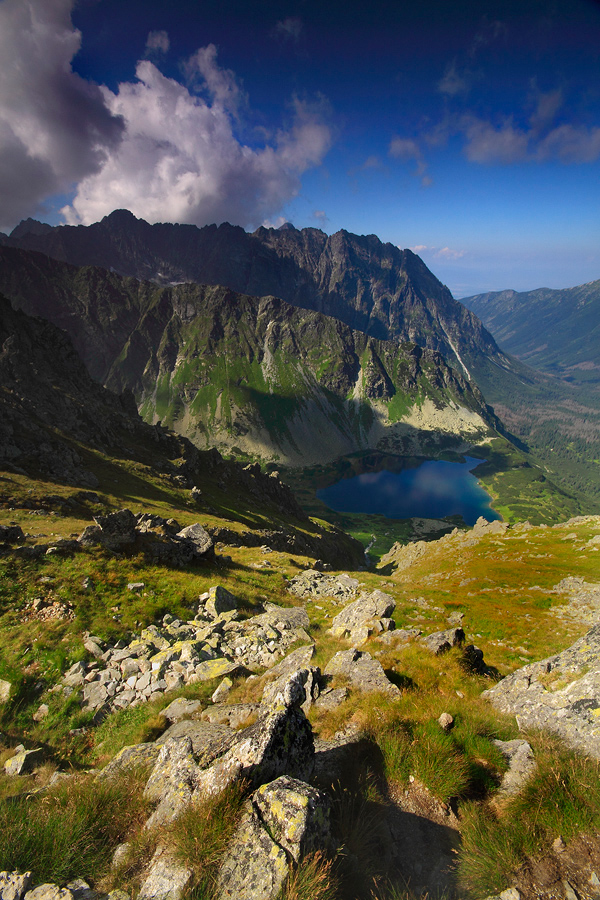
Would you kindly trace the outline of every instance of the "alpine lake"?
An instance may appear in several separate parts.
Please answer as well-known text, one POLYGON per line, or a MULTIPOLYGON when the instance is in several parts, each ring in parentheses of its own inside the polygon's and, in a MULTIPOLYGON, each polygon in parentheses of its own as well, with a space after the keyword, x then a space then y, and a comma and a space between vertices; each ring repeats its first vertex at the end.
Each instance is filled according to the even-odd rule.
POLYGON ((387 551, 395 541, 405 542, 417 539, 434 539, 456 527, 473 526, 480 516, 489 521, 502 519, 500 514, 491 507, 491 497, 479 483, 472 471, 485 460, 468 456, 451 459, 404 458, 377 453, 343 458, 333 467, 305 470, 301 480, 292 485, 299 494, 302 504, 310 514, 329 521, 361 540, 372 557, 377 558, 387 551))

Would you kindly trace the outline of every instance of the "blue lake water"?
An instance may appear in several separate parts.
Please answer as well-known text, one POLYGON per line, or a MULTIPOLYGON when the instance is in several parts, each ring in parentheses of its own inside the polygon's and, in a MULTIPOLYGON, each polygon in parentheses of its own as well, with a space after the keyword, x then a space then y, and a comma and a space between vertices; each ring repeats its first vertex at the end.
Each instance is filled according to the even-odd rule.
POLYGON ((437 460, 426 461, 417 467, 397 472, 388 471, 370 472, 342 480, 330 486, 317 491, 317 497, 333 510, 340 512, 379 514, 391 518, 408 518, 412 517, 441 518, 453 515, 461 515, 467 525, 473 525, 481 515, 489 521, 500 519, 500 515, 490 507, 490 497, 480 485, 471 470, 481 463, 480 459, 466 457, 466 462, 460 463, 437 460))

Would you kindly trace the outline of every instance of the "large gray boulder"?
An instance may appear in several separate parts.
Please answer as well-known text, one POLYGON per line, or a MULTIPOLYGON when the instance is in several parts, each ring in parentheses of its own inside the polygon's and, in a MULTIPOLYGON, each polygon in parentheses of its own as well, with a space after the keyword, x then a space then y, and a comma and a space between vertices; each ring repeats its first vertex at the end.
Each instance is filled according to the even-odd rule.
POLYGON ((348 679, 353 686, 366 693, 380 691, 393 698, 401 697, 401 690, 388 679, 380 662, 372 658, 369 653, 358 651, 355 647, 350 649, 336 653, 324 669, 324 674, 331 676, 339 675, 348 679))
POLYGON ((301 708, 306 699, 305 685, 309 675, 308 670, 299 670, 290 677, 282 690, 276 695, 271 704, 265 707, 257 722, 237 733, 232 740, 230 748, 210 766, 198 774, 197 789, 201 795, 218 793, 237 778, 249 778, 256 786, 285 774, 304 780, 310 778, 314 764, 314 744, 311 726, 301 708))
POLYGON ((329 822, 330 810, 330 799, 320 791, 303 782, 288 776, 284 776, 260 787, 253 796, 220 870, 217 893, 218 900, 233 898, 237 900, 276 900, 287 879, 291 863, 297 864, 310 851, 330 849, 331 839, 329 822))
POLYGON ((374 632, 378 633, 389 630, 394 625, 390 618, 395 608, 395 602, 391 596, 379 590, 368 593, 362 593, 357 600, 347 606, 333 619, 330 631, 336 637, 343 638, 347 637, 353 640, 358 639, 362 642, 374 632))
POLYGON ((344 573, 336 576, 324 574, 314 569, 310 569, 302 572, 292 578, 288 586, 289 592, 303 599, 313 599, 323 597, 332 597, 338 601, 343 602, 355 597, 359 586, 358 580, 344 573))
POLYGON ((596 625, 585 635, 561 653, 522 667, 482 694, 487 699, 502 712, 515 715, 520 729, 537 728, 557 733, 569 745, 586 754, 600 759, 600 625, 596 625))
POLYGON ((193 871, 173 859, 164 847, 159 846, 151 861, 148 874, 140 889, 137 900, 180 900, 193 879, 193 871))

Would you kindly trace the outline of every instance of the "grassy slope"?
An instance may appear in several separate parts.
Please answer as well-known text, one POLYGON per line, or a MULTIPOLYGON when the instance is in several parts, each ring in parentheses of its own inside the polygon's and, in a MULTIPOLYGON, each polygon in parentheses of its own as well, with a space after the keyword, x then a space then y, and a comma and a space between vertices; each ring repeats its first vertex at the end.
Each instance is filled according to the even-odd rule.
MULTIPOLYGON (((254 568, 265 560, 259 549, 227 548, 233 561, 185 571, 145 565, 141 558, 118 559, 97 549, 68 559, 47 556, 36 562, 0 559, 0 674, 19 686, 1 721, 5 745, 24 740, 28 746, 44 746, 47 762, 18 786, 22 790, 42 785, 56 765, 80 768, 111 757, 122 745, 154 737, 164 726, 159 710, 174 696, 112 716, 100 729, 72 735, 70 729, 90 725, 76 703, 60 702, 46 692, 66 667, 83 655, 81 632, 87 628, 105 637, 126 634, 161 617, 165 611, 185 617, 200 592, 219 582, 239 596, 248 611, 265 598, 288 605, 284 576, 293 576, 308 560, 289 553, 270 553, 271 568, 254 568), (69 603, 76 619, 45 622, 28 619, 27 603, 37 596, 69 603), (43 700, 52 708, 47 720, 34 724, 32 714, 43 700), (128 581, 143 581, 146 587, 139 596, 126 590, 128 581), (81 586, 86 575, 95 583, 91 593, 81 586)), ((567 574, 591 580, 598 576, 595 554, 581 552, 582 545, 599 530, 599 523, 587 521, 553 528, 536 528, 488 536, 457 554, 445 543, 431 543, 422 557, 402 571, 363 572, 359 577, 365 588, 387 590, 396 600, 395 620, 399 627, 417 626, 427 632, 446 627, 448 614, 463 611, 466 634, 484 650, 486 661, 504 672, 568 645, 585 628, 556 623, 549 610, 561 600, 551 588, 567 574)), ((371 640, 366 649, 378 654, 388 673, 405 691, 401 701, 372 703, 355 693, 334 714, 312 713, 314 728, 325 737, 352 721, 361 724, 380 746, 387 782, 407 786, 413 775, 443 801, 457 797, 459 806, 473 810, 462 828, 467 847, 465 891, 498 882, 498 873, 471 873, 467 863, 480 853, 481 814, 494 835, 502 832, 504 820, 488 811, 485 801, 493 792, 503 765, 490 739, 517 735, 513 725, 478 699, 486 680, 463 672, 455 652, 442 660, 431 657, 416 645, 391 652, 371 640), (445 710, 458 722, 451 736, 441 737, 435 720, 445 710)), ((189 506, 188 493, 135 464, 98 457, 95 472, 101 479, 100 496, 104 503, 176 516, 183 525, 198 519, 205 525, 226 521, 232 527, 263 524, 269 512, 236 507, 207 482, 203 485, 215 512, 200 514, 189 506)), ((88 523, 91 510, 75 507, 67 514, 38 515, 23 509, 0 509, 0 523, 18 522, 29 532, 56 537, 77 533, 88 523)), ((325 599, 308 607, 317 648, 316 664, 324 665, 334 652, 348 645, 329 636, 327 626, 340 607, 325 599)), ((0 493, 29 501, 47 494, 73 496, 75 490, 3 472, 0 493)), ((87 874, 98 884, 108 871, 105 853, 86 869, 76 853, 65 876, 87 874)), ((135 816, 132 824, 115 823, 108 842, 138 834, 135 816)), ((386 804, 383 795, 366 781, 361 789, 362 803, 386 804)), ((185 687, 182 693, 207 703, 214 684, 185 687)), ((239 682, 231 699, 250 699, 258 688, 239 682)), ((338 871, 335 897, 352 896, 338 871)), ((14 793, 15 784, 0 776, 0 795, 14 793)), ((553 836, 536 826, 538 851, 553 836)), ((372 858, 360 861, 363 873, 377 867, 372 858)), ((139 872, 123 873, 124 883, 134 885, 139 872)), ((51 877, 52 866, 39 868, 40 877, 51 877)), ((0 868, 13 865, 5 849, 0 868)), ((569 833, 570 821, 560 822, 561 833, 569 833)), ((510 857, 516 866, 525 846, 510 857)), ((564 767, 573 766, 572 755, 565 754, 564 767)), ((539 737, 532 742, 543 752, 539 737)))

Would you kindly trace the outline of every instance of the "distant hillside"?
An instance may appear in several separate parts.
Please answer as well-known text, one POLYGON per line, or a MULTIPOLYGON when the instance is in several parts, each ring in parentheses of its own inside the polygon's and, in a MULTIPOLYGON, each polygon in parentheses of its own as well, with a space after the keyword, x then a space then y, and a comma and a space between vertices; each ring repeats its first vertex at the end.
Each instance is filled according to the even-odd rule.
POLYGON ((476 313, 504 349, 534 367, 550 373, 582 380, 600 380, 600 279, 580 286, 561 290, 542 288, 527 292, 504 291, 487 293, 465 298, 462 302, 476 313))
POLYGON ((68 332, 93 377, 115 390, 131 389, 147 422, 163 421, 201 446, 219 448, 296 466, 325 461, 359 450, 378 449, 410 455, 487 436, 496 424, 478 389, 447 365, 439 353, 412 344, 377 340, 330 317, 296 308, 273 297, 251 298, 222 287, 190 284, 168 287, 122 277, 94 267, 77 268, 42 255, 5 247, 0 249, 0 287, 18 308, 47 318, 68 332))

